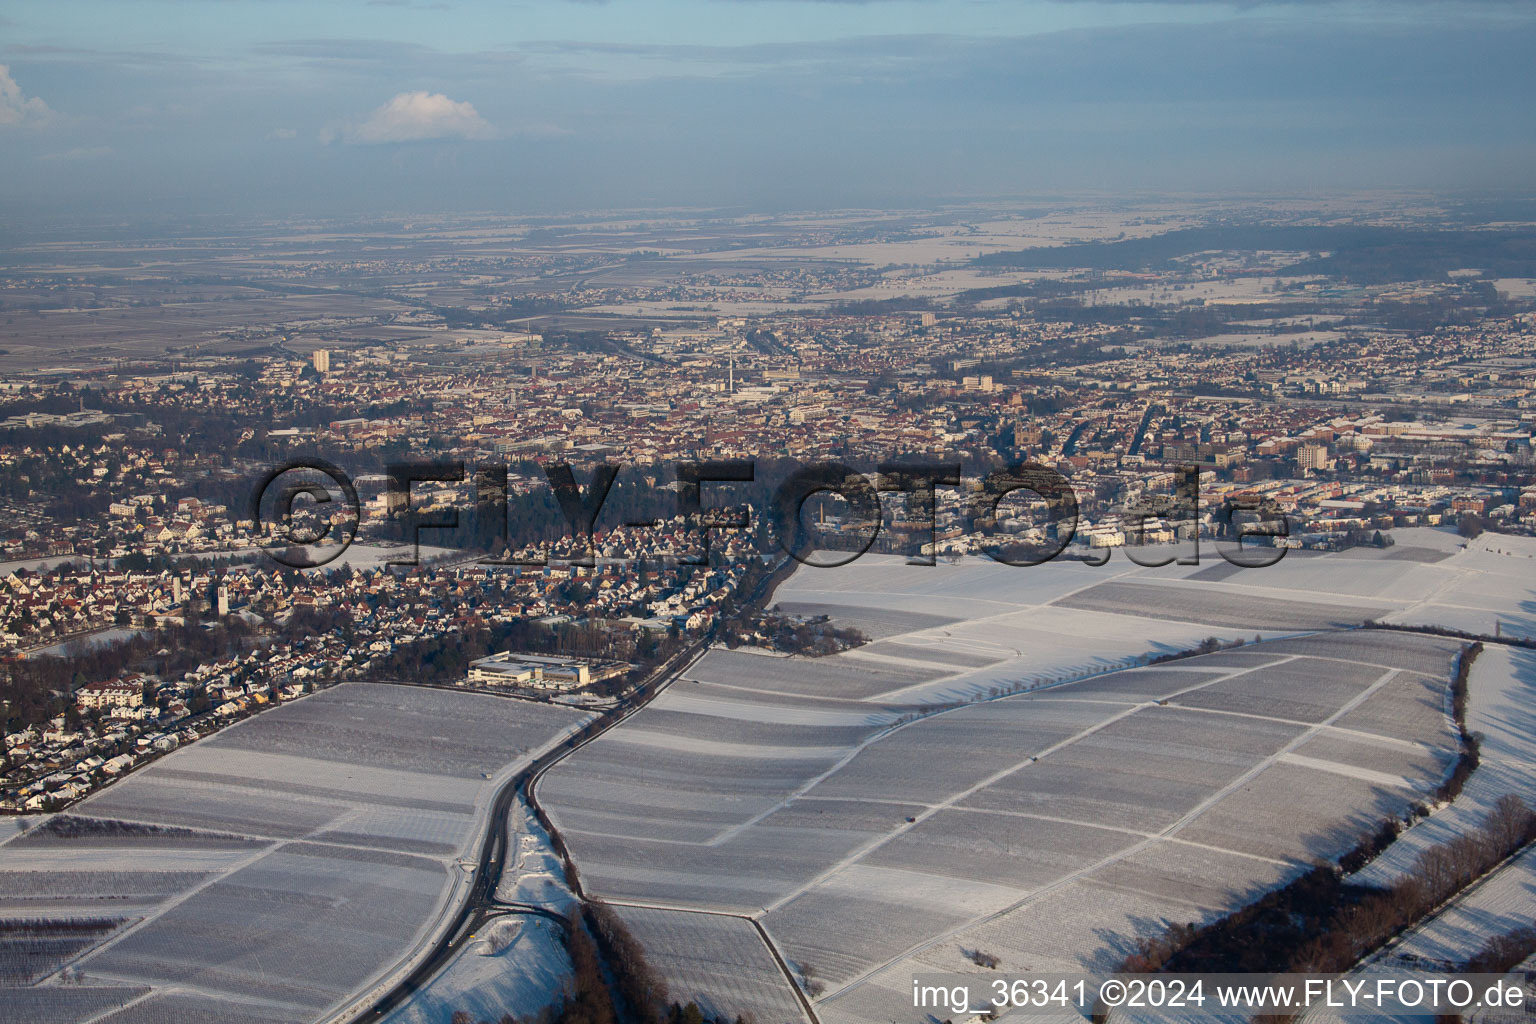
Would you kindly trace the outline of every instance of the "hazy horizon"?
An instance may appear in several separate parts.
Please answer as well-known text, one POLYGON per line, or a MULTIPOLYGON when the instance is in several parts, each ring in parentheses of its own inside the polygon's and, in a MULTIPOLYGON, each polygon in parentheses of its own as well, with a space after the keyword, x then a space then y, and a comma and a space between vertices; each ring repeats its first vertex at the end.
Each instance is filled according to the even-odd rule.
POLYGON ((66 212, 358 213, 376 209, 554 211, 597 207, 708 206, 779 208, 880 205, 1066 189, 1279 192, 1346 189, 1522 190, 1531 184, 1536 8, 1512 3, 1043 3, 805 2, 798 0, 689 0, 529 5, 348 0, 314 9, 284 0, 14 3, 0 21, 0 164, 8 206, 66 212))

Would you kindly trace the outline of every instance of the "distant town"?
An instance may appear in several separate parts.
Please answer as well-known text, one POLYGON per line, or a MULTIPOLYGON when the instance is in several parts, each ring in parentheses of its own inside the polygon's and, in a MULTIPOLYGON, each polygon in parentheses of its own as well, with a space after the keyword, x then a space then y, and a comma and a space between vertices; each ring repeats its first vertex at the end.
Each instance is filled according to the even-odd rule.
MULTIPOLYGON (((253 255, 209 290, 199 255, 129 283, 25 253, 0 281, 0 312, 10 334, 53 333, 61 317, 95 333, 96 344, 59 355, 68 365, 0 374, 1 556, 10 563, 0 588, 7 726, 2 810, 58 808, 144 760, 261 709, 343 679, 389 678, 490 687, 539 699, 601 703, 691 637, 826 652, 859 640, 730 617, 745 574, 777 551, 761 516, 747 530, 705 530, 674 515, 672 466, 685 459, 834 460, 868 468, 896 456, 983 471, 1027 462, 1068 479, 1081 515, 1065 556, 1100 561, 1119 549, 1231 536, 1219 513, 1234 502, 1282 525, 1246 543, 1319 550, 1390 545, 1396 527, 1536 534, 1536 321, 1525 284, 1459 268, 1431 280, 1393 281, 1388 267, 1340 274, 1320 251, 1229 248, 1118 266, 1099 214, 1078 213, 1080 270, 1060 269, 1072 244, 1014 252, 938 225, 917 233, 932 262, 882 266, 810 256, 674 265, 645 254, 646 236, 595 254, 575 234, 509 261, 490 255, 458 259, 462 287, 436 281, 449 258, 429 233, 386 260, 348 255, 281 268, 253 255), (267 558, 274 537, 249 519, 250 488, 264 468, 318 454, 352 472, 361 495, 354 549, 322 570, 293 572, 267 558), (545 465, 621 466, 590 540, 573 536, 554 505, 545 465), (471 477, 391 492, 386 467, 413 458, 507 467, 501 524, 478 514, 471 477), (199 312, 155 351, 139 342, 137 320, 174 306, 199 312), (1198 472, 1198 514, 1178 506, 1175 478, 1186 465, 1198 472), (245 308, 270 292, 304 307, 253 321, 245 308), (420 532, 410 523, 456 509, 458 529, 420 532), (346 311, 317 308, 328 292, 345 299, 346 311)), ((876 550, 950 559, 1053 538, 1039 495, 1014 494, 980 517, 961 489, 938 487, 930 526, 905 495, 889 496, 876 550)), ((847 222, 798 244, 861 245, 891 238, 891 227, 847 222)), ((827 547, 849 547, 852 525, 821 503, 816 523, 827 547)), ((320 527, 344 525, 324 507, 320 527)))

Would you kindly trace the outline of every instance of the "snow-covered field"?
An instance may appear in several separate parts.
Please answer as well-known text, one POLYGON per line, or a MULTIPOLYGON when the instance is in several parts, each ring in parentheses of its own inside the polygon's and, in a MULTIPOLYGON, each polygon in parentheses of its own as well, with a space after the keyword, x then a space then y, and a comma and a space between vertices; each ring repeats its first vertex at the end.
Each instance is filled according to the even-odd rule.
MULTIPOLYGON (((326 563, 329 568, 348 566, 358 569, 374 568, 395 560, 403 560, 412 557, 412 548, 405 544, 381 544, 355 543, 326 563)), ((248 557, 263 550, 259 548, 245 548, 241 549, 190 553, 189 557, 210 561, 220 558, 235 558, 248 557)), ((456 550, 423 543, 419 547, 419 559, 423 562, 457 554, 456 550)), ((327 558, 335 551, 333 546, 324 545, 312 552, 315 558, 327 558)))
POLYGON ((1536 614, 1520 611, 1527 600, 1536 609, 1536 540, 1487 536, 1468 543, 1446 530, 1395 530, 1395 546, 1322 555, 1293 551, 1275 565, 1242 570, 1226 563, 1207 541, 1199 565, 1143 568, 1118 551, 1101 568, 1066 560, 1018 568, 979 558, 914 567, 897 557, 867 555, 839 569, 802 568, 776 592, 775 600, 786 612, 831 614, 839 621, 862 629, 874 643, 820 660, 708 656, 695 670, 696 677, 757 691, 888 702, 948 702, 1129 667, 1151 656, 1185 649, 1212 635, 1225 640, 1350 627, 1374 618, 1476 629, 1536 633, 1536 614))
POLYGON ((589 716, 575 711, 451 691, 356 683, 333 688, 265 713, 169 755, 0 847, 0 917, 123 917, 127 923, 69 964, 84 980, 49 978, 19 999, 56 999, 62 1013, 30 1019, 84 1020, 101 1011, 77 1014, 67 1008, 98 986, 124 985, 149 990, 117 1020, 206 1020, 213 1005, 219 1020, 312 1021, 386 972, 432 934, 455 889, 467 886, 470 877, 458 861, 475 856, 495 787, 536 753, 579 727, 589 716))
MULTIPOLYGON (((886 1019, 883 1001, 908 988, 912 970, 971 970, 960 951, 981 948, 1002 958, 1003 969, 1079 971, 1114 966, 1131 941, 1170 922, 1209 918, 1301 869, 1316 856, 1337 856, 1384 813, 1399 813, 1437 783, 1450 756, 1450 728, 1444 728, 1439 750, 1417 775, 1388 780, 1359 761, 1384 747, 1413 748, 1414 741, 1341 723, 1382 694, 1414 700, 1413 689, 1398 685, 1409 670, 1433 667, 1443 680, 1455 643, 1399 635, 1374 650, 1349 636, 1274 642, 1178 664, 1190 682, 1169 677, 1167 669, 1140 670, 1008 699, 998 704, 1026 707, 1071 701, 1097 709, 1099 718, 1063 744, 1034 747, 1029 741, 1014 747, 1015 762, 988 763, 995 776, 922 812, 854 863, 835 866, 817 885, 770 909, 763 922, 787 957, 814 965, 832 983, 823 1004, 832 1018, 886 1019), (1157 671, 1166 707, 1109 687, 1157 671), (1206 707, 1205 694, 1242 693, 1247 709, 1206 707), (871 943, 831 925, 838 918, 860 921, 871 943), (1320 739, 1370 740, 1332 749, 1309 748, 1320 739), (1205 662, 1227 663, 1226 671, 1195 678, 1205 662), (1305 718, 1292 717, 1294 707, 1312 709, 1305 718)), ((942 715, 907 728, 892 738, 888 759, 925 764, 931 749, 898 753, 907 736, 920 736, 925 726, 996 705, 942 715)))
POLYGON ((1381 966, 1391 969, 1456 970, 1489 940, 1521 928, 1531 928, 1536 900, 1536 849, 1532 847, 1481 882, 1422 925, 1402 937, 1382 960, 1381 966))
POLYGON ((1536 637, 1536 556, 1536 539, 1482 534, 1450 559, 1425 568, 1442 581, 1428 594, 1390 617, 1389 621, 1440 626, 1487 634, 1501 633, 1508 636, 1536 637))
POLYGON ((681 1003, 695 1001, 707 1017, 729 1021, 740 1015, 751 1014, 758 1024, 802 1024, 809 1018, 786 982, 771 952, 750 921, 737 917, 632 907, 620 908, 623 921, 661 970, 668 987, 670 999, 681 1003))
MULTIPOLYGON (((1536 542, 1487 535, 1469 543, 1443 530, 1397 530, 1395 547, 1322 555, 1294 552, 1276 566, 1243 570, 1207 555, 1202 565, 1139 568, 1117 552, 1107 565, 1004 566, 977 559, 922 568, 871 555, 838 569, 801 569, 775 595, 784 611, 825 614, 866 631, 872 643, 826 659, 773 658, 713 650, 648 708, 548 773, 540 791, 593 893, 658 914, 706 911, 759 920, 786 961, 824 985, 816 1011, 827 1022, 908 1019, 913 971, 974 971, 962 949, 997 954, 1005 971, 1107 969, 1120 961, 1134 940, 1174 922, 1212 918, 1355 843, 1363 831, 1423 800, 1445 775, 1456 749, 1445 697, 1458 641, 1352 629, 1370 618, 1432 623, 1453 612, 1477 629, 1519 631, 1536 599, 1536 542), (1147 658, 1213 637, 1264 641, 1207 656, 1144 668, 1147 658)), ((653 951, 662 969, 688 975, 693 993, 724 992, 732 973, 653 951)), ((1501 723, 1531 721, 1507 706, 1491 713, 1501 723)))
POLYGON ((139 634, 139 630, 128 628, 110 628, 97 633, 73 638, 29 652, 29 656, 55 656, 67 653, 83 653, 92 649, 109 646, 124 641, 139 634))
POLYGON ((34 825, 46 820, 47 815, 13 815, 11 816, 0 817, 0 845, 20 834, 34 825))
POLYGON ((539 1011, 560 1001, 573 970, 559 923, 533 914, 506 914, 485 925, 422 991, 384 1018, 385 1024, 446 1024, 457 1011, 468 1012, 474 1021, 498 1021, 509 1012, 519 1019, 535 1017, 539 1011))
POLYGON ((0 562, 0 575, 10 576, 22 568, 30 572, 45 572, 64 565, 79 566, 84 566, 88 560, 70 555, 61 555, 34 559, 7 561, 0 562))
MULTIPOLYGON (((1426 849, 1478 828, 1499 798, 1512 793, 1536 805, 1536 733, 1532 729, 1536 695, 1536 651, 1489 644, 1481 653, 1470 672, 1467 727, 1481 738, 1481 763, 1456 799, 1407 831, 1381 855, 1353 877, 1364 884, 1387 885, 1409 872, 1418 856, 1426 849)), ((1536 921, 1536 849, 1526 851, 1456 898, 1422 924, 1406 933, 1361 969, 1371 971, 1455 971, 1488 941, 1536 921)), ((1326 1024, 1345 1019, 1332 1012, 1318 1011, 1305 1016, 1309 1024, 1326 1024)), ((1470 1016, 1479 1021, 1512 1020, 1519 1016, 1486 1009, 1470 1016)), ((1408 1009, 1381 1016, 1386 1020, 1414 1021, 1421 1019, 1408 1009)))
MULTIPOLYGON (((1323 556, 1294 553, 1276 566, 1240 571, 1211 556, 1198 566, 1137 567, 1118 552, 1107 565, 1004 566, 975 558, 926 568, 872 555, 837 570, 801 569, 775 596, 784 611, 826 613, 871 635, 869 645, 819 660, 711 650, 650 705, 549 771, 537 793, 572 850, 588 892, 609 899, 637 932, 677 997, 729 1016, 749 1010, 760 1024, 801 1024, 805 1016, 773 953, 813 986, 824 1024, 910 1020, 913 972, 975 970, 967 951, 991 952, 1005 972, 1106 969, 1166 923, 1210 919, 1353 844, 1363 830, 1421 800, 1442 779, 1455 747, 1444 696, 1457 641, 1351 628, 1369 618, 1536 635, 1536 541, 1485 535, 1469 543, 1443 531, 1396 531, 1396 547, 1323 556), (1248 645, 1156 666, 1146 661, 1213 637, 1248 645)), ((106 837, 0 832, 0 915, 112 918, 106 940, 80 958, 83 982, 17 990, 18 1019, 79 1021, 119 1006, 109 1024, 209 1019, 257 1024, 315 1019, 397 963, 430 933, 476 839, 495 777, 586 719, 572 711, 441 691, 350 685, 278 709, 172 755, 85 801, 73 815, 156 824, 165 831, 106 837)), ((1474 671, 1471 728, 1484 734, 1484 764, 1458 803, 1417 828, 1368 870, 1384 872, 1437 830, 1457 830, 1518 780, 1530 789, 1536 654, 1489 645, 1474 671)), ((467 948, 397 1022, 432 1021, 462 1007, 487 1018, 553 998, 566 965, 553 922, 519 913, 467 948)), ((520 803, 512 809, 500 900, 563 911, 571 898, 547 838, 520 803)))
MULTIPOLYGON (((827 1020, 886 1020, 909 1014, 912 970, 974 970, 961 949, 991 950, 1009 970, 1105 968, 1120 960, 1133 939, 1170 921, 1207 918, 1287 878, 1317 856, 1338 855, 1385 813, 1400 812, 1440 781, 1455 744, 1440 699, 1458 643, 1401 634, 1325 634, 1278 639, 1200 658, 1040 686, 1140 661, 1163 645, 1185 647, 1205 637, 1289 634, 1386 612, 1417 598, 1402 578, 1434 565, 1420 560, 1311 559, 1314 581, 1294 569, 1262 587, 1262 569, 1242 573, 1243 583, 1189 580, 1200 568, 1003 567, 977 561, 919 569, 894 560, 861 560, 841 570, 801 570, 777 595, 784 609, 825 611, 885 638, 841 655, 812 660, 712 651, 648 708, 549 772, 539 791, 595 895, 661 912, 706 911, 759 919, 785 960, 827 985, 817 1012, 827 1020), (1100 589, 1099 609, 1062 608, 1063 599, 1100 589), (972 703, 934 715, 936 702, 961 697, 972 703), (1111 656, 1083 637, 1114 636, 1111 656), (1310 799, 1280 815, 1300 791, 1310 799)), ((722 993, 734 975, 652 949, 661 969, 687 975, 691 992, 722 993)))
MULTIPOLYGON (((1502 795, 1515 794, 1536 807, 1536 651, 1487 644, 1475 662, 1469 680, 1467 728, 1480 737, 1480 767, 1468 778, 1458 799, 1410 829, 1355 877, 1367 884, 1386 884, 1407 873, 1422 850, 1477 828, 1502 795)), ((1536 919, 1536 888, 1527 905, 1527 918, 1536 919)))
POLYGON ((832 613, 839 622, 859 628, 877 642, 838 655, 812 660, 718 660, 713 652, 694 671, 695 676, 753 690, 887 702, 938 703, 981 697, 995 690, 1023 689, 1066 678, 1127 667, 1142 657, 1186 649, 1212 634, 1228 640, 1252 636, 1255 629, 1172 622, 1127 614, 1134 609, 1090 612, 1052 604, 1126 574, 1126 568, 1093 568, 1069 561, 1024 569, 972 558, 958 565, 910 566, 899 558, 867 557, 835 570, 802 569, 775 595, 781 609, 800 614, 832 613))

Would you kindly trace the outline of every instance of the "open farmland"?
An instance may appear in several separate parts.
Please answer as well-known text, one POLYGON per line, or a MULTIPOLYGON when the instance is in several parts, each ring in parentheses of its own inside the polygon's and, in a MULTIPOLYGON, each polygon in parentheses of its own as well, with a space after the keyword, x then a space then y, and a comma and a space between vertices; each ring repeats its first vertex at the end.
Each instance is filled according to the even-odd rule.
MULTIPOLYGON (((0 1002, 0 1021, 4 1024, 73 1024, 77 1021, 98 1019, 116 1009, 133 1004, 148 995, 149 990, 139 987, 113 986, 72 986, 68 988, 19 988, 6 990, 0 1002)), ((179 1024, 173 1017, 158 1017, 155 1024, 179 1024)), ((113 1015, 107 1018, 119 1023, 128 1018, 113 1015)))
POLYGON ((8 816, 0 819, 0 844, 22 833, 43 816, 8 816))
MULTIPOLYGON (((893 556, 866 556, 838 569, 801 569, 775 593, 779 608, 796 614, 824 614, 865 631, 872 643, 819 660, 762 658, 743 652, 710 652, 691 675, 746 691, 907 704, 941 703, 1013 692, 1144 663, 1148 657, 1188 649, 1211 635, 1226 641, 1352 627, 1372 619, 1434 622, 1434 617, 1414 613, 1449 588, 1462 588, 1487 605, 1518 610, 1522 597, 1535 596, 1525 577, 1532 562, 1522 555, 1461 550, 1461 539, 1437 530, 1403 530, 1395 547, 1324 555, 1291 553, 1275 565, 1243 570, 1222 560, 1207 545, 1201 565, 1143 568, 1116 554, 1103 567, 1065 560, 1019 568, 977 558, 917 567, 893 556)), ((1491 631, 1495 616, 1489 612, 1483 627, 1491 631)), ((1505 617, 1507 631, 1517 620, 1505 617)))
POLYGON ((1536 901, 1536 848, 1530 848, 1452 901, 1432 917, 1400 939, 1379 962, 1390 969, 1456 970, 1488 941, 1532 924, 1531 907, 1536 901))
MULTIPOLYGON (((1209 918, 1287 879, 1316 857, 1339 855, 1385 814, 1400 813, 1440 782, 1456 748, 1442 700, 1459 643, 1420 635, 1296 632, 1392 610, 1400 599, 1376 595, 1379 607, 1327 590, 1325 572, 1309 594, 1294 572, 1272 593, 1253 570, 1237 584, 1187 582, 1191 570, 1052 566, 1023 569, 975 563, 918 569, 871 558, 838 570, 802 570, 778 592, 785 610, 816 610, 875 626, 883 638, 847 653, 811 660, 712 650, 647 708, 547 772, 539 792, 594 895, 659 919, 730 916, 757 920, 791 969, 817 996, 823 1021, 880 1021, 909 1018, 911 972, 974 970, 961 950, 986 949, 1013 971, 1112 967, 1136 938, 1169 922, 1209 918), (1161 665, 1134 668, 1167 637, 1187 630, 1190 637, 1281 635, 1279 639, 1161 665), (1316 796, 1300 812, 1275 815, 1300 790, 1316 796), (1063 606, 1097 590, 1103 600, 1091 612, 1063 606), (1116 638, 1108 658, 1091 637, 1098 631, 1116 638), (1209 623, 1216 607, 1243 630, 1209 623), (943 611, 942 624, 923 617, 923 607, 943 611)), ((684 997, 725 1000, 740 972, 655 937, 650 952, 684 997)), ((1438 565, 1404 558, 1382 573, 1365 560, 1365 591, 1438 565)), ((1333 560, 1309 559, 1313 573, 1333 560)))
MULTIPOLYGON (((1480 737, 1480 764, 1455 800, 1409 830, 1381 856, 1355 876, 1367 884, 1387 885, 1410 872, 1417 857, 1426 849, 1477 828, 1501 797, 1511 793, 1536 806, 1536 724, 1536 651, 1487 644, 1470 672, 1467 718, 1468 729, 1480 737)), ((1532 889, 1526 912, 1528 917, 1536 916, 1536 889, 1532 889)))
POLYGON ((1214 591, 1207 587, 1185 583, 1177 586, 1142 583, 1108 582, 1058 600, 1057 607, 1104 612, 1126 612, 1141 617, 1250 629, 1321 629, 1359 624, 1388 610, 1388 605, 1311 603, 1214 591))
POLYGON ((949 673, 940 663, 880 661, 848 654, 833 658, 812 659, 764 657, 756 654, 716 649, 709 652, 691 671, 689 676, 700 681, 734 685, 749 681, 754 689, 796 696, 831 696, 859 700, 933 680, 949 673))
POLYGON ((97 944, 126 922, 121 918, 100 918, 94 919, 40 920, 21 919, 0 921, 0 986, 28 985, 53 972, 85 950, 97 944))
POLYGON ((1445 582, 1423 600, 1389 617, 1392 621, 1445 627, 1479 633, 1536 638, 1536 603, 1531 602, 1536 569, 1536 538, 1486 535, 1467 542, 1467 547, 1446 561, 1425 568, 1445 573, 1445 582))
POLYGON ((621 916, 628 929, 644 946, 662 972, 673 999, 697 999, 701 1010, 711 1019, 732 1020, 739 1015, 752 1014, 760 1024, 800 1024, 808 1020, 804 1010, 787 986, 768 946, 751 923, 739 917, 633 907, 623 907, 621 916))
POLYGON ((0 847, 0 921, 43 920, 52 930, 14 930, 2 951, 49 958, 50 969, 37 986, 5 992, 0 1001, 43 999, 86 1008, 59 1021, 92 1019, 105 1009, 80 995, 109 985, 144 997, 109 1019, 120 1022, 208 1021, 211 1006, 220 1021, 311 1021, 392 969, 430 936, 452 897, 470 878, 459 862, 477 848, 495 787, 541 750, 578 728, 589 716, 567 709, 447 691, 354 682, 280 707, 167 756, 0 847), (87 942, 64 942, 58 933, 87 918, 106 919, 87 942), (67 966, 74 977, 63 987, 58 969, 67 966))
POLYGON ((8 327, 8 349, 0 359, 0 368, 15 369, 62 366, 85 368, 111 365, 115 360, 159 357, 169 348, 196 348, 208 351, 243 351, 254 347, 249 343, 232 343, 224 337, 228 332, 246 329, 279 332, 286 324, 301 324, 320 319, 364 318, 372 323, 410 308, 394 301, 333 293, 322 296, 299 294, 276 296, 255 289, 225 288, 216 293, 185 295, 186 301, 153 306, 53 310, 15 317, 8 327))
MULTIPOLYGON (((1335 723, 1401 675, 1393 661, 1340 677, 1343 665, 1331 655, 1348 651, 1349 636, 1305 641, 1316 653, 1299 656, 1287 640, 1245 650, 1271 656, 1268 664, 1238 665, 1193 681, 1162 704, 1127 696, 1118 704, 1092 681, 1080 685, 1099 719, 1064 741, 1040 747, 1028 742, 989 763, 993 775, 936 803, 860 857, 858 864, 904 871, 905 885, 868 884, 861 893, 846 892, 845 864, 834 865, 816 885, 769 909, 763 922, 790 959, 814 963, 818 956, 834 961, 817 969, 834 983, 851 983, 851 1000, 868 972, 897 957, 879 946, 865 951, 845 936, 834 951, 812 916, 824 890, 830 898, 882 904, 890 917, 936 879, 984 893, 980 886, 1003 887, 1010 895, 966 915, 978 932, 973 940, 961 924, 941 924, 911 946, 934 948, 939 936, 954 932, 944 969, 960 969, 957 948, 987 948, 1018 969, 1104 967, 1124 954, 1108 932, 1095 926, 1070 939, 1047 910, 1038 934, 1025 927, 1037 902, 1071 898, 1071 891, 1109 889, 1132 901, 1126 919, 1165 920, 1170 904, 1182 907, 1178 920, 1207 915, 1275 882, 1319 856, 1337 856, 1385 813, 1399 813, 1439 781, 1454 745, 1448 725, 1427 773, 1396 787, 1362 779, 1359 764, 1294 756, 1307 742, 1340 733, 1335 723), (1284 710, 1287 688, 1312 677, 1315 692, 1335 701, 1331 712, 1301 720, 1254 709, 1240 714, 1181 703, 1211 690, 1255 686, 1273 670, 1279 680, 1272 698, 1284 710), (1194 855, 1211 862, 1191 874, 1206 881, 1192 886, 1175 865, 1194 855), (1275 815, 1296 791, 1312 794, 1304 807, 1275 815), (1015 940, 1000 931, 1005 917, 1015 940)), ((1437 664, 1443 686, 1456 644, 1422 637, 1394 637, 1400 660, 1437 664)), ((1024 707, 1072 702, 1079 686, 1069 685, 997 702, 1024 707)), ((896 748, 912 743, 950 714, 917 722, 890 738, 896 748)), ((1205 658, 1179 663, 1195 670, 1205 658)), ((1140 926, 1121 937, 1126 941, 1145 930, 1140 926)), ((1136 670, 1106 681, 1133 678, 1136 670)))

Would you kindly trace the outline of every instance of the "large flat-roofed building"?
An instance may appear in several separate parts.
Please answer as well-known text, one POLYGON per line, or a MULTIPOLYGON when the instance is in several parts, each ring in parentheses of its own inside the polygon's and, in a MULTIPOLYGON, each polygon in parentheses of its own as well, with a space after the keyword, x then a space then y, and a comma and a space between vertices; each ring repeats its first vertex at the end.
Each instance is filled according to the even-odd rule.
POLYGON ((467 685, 516 686, 554 690, 573 690, 620 674, 628 669, 628 665, 616 662, 594 663, 581 659, 523 654, 509 651, 494 654, 471 663, 465 681, 467 685))
POLYGON ((510 660, 511 656, 507 651, 472 662, 467 673, 466 683, 474 685, 513 686, 529 684, 542 671, 536 666, 526 665, 519 661, 510 660))
POLYGON ((122 681, 114 681, 82 686, 76 690, 74 696, 79 707, 95 709, 110 707, 138 707, 143 705, 143 693, 141 685, 122 681))

